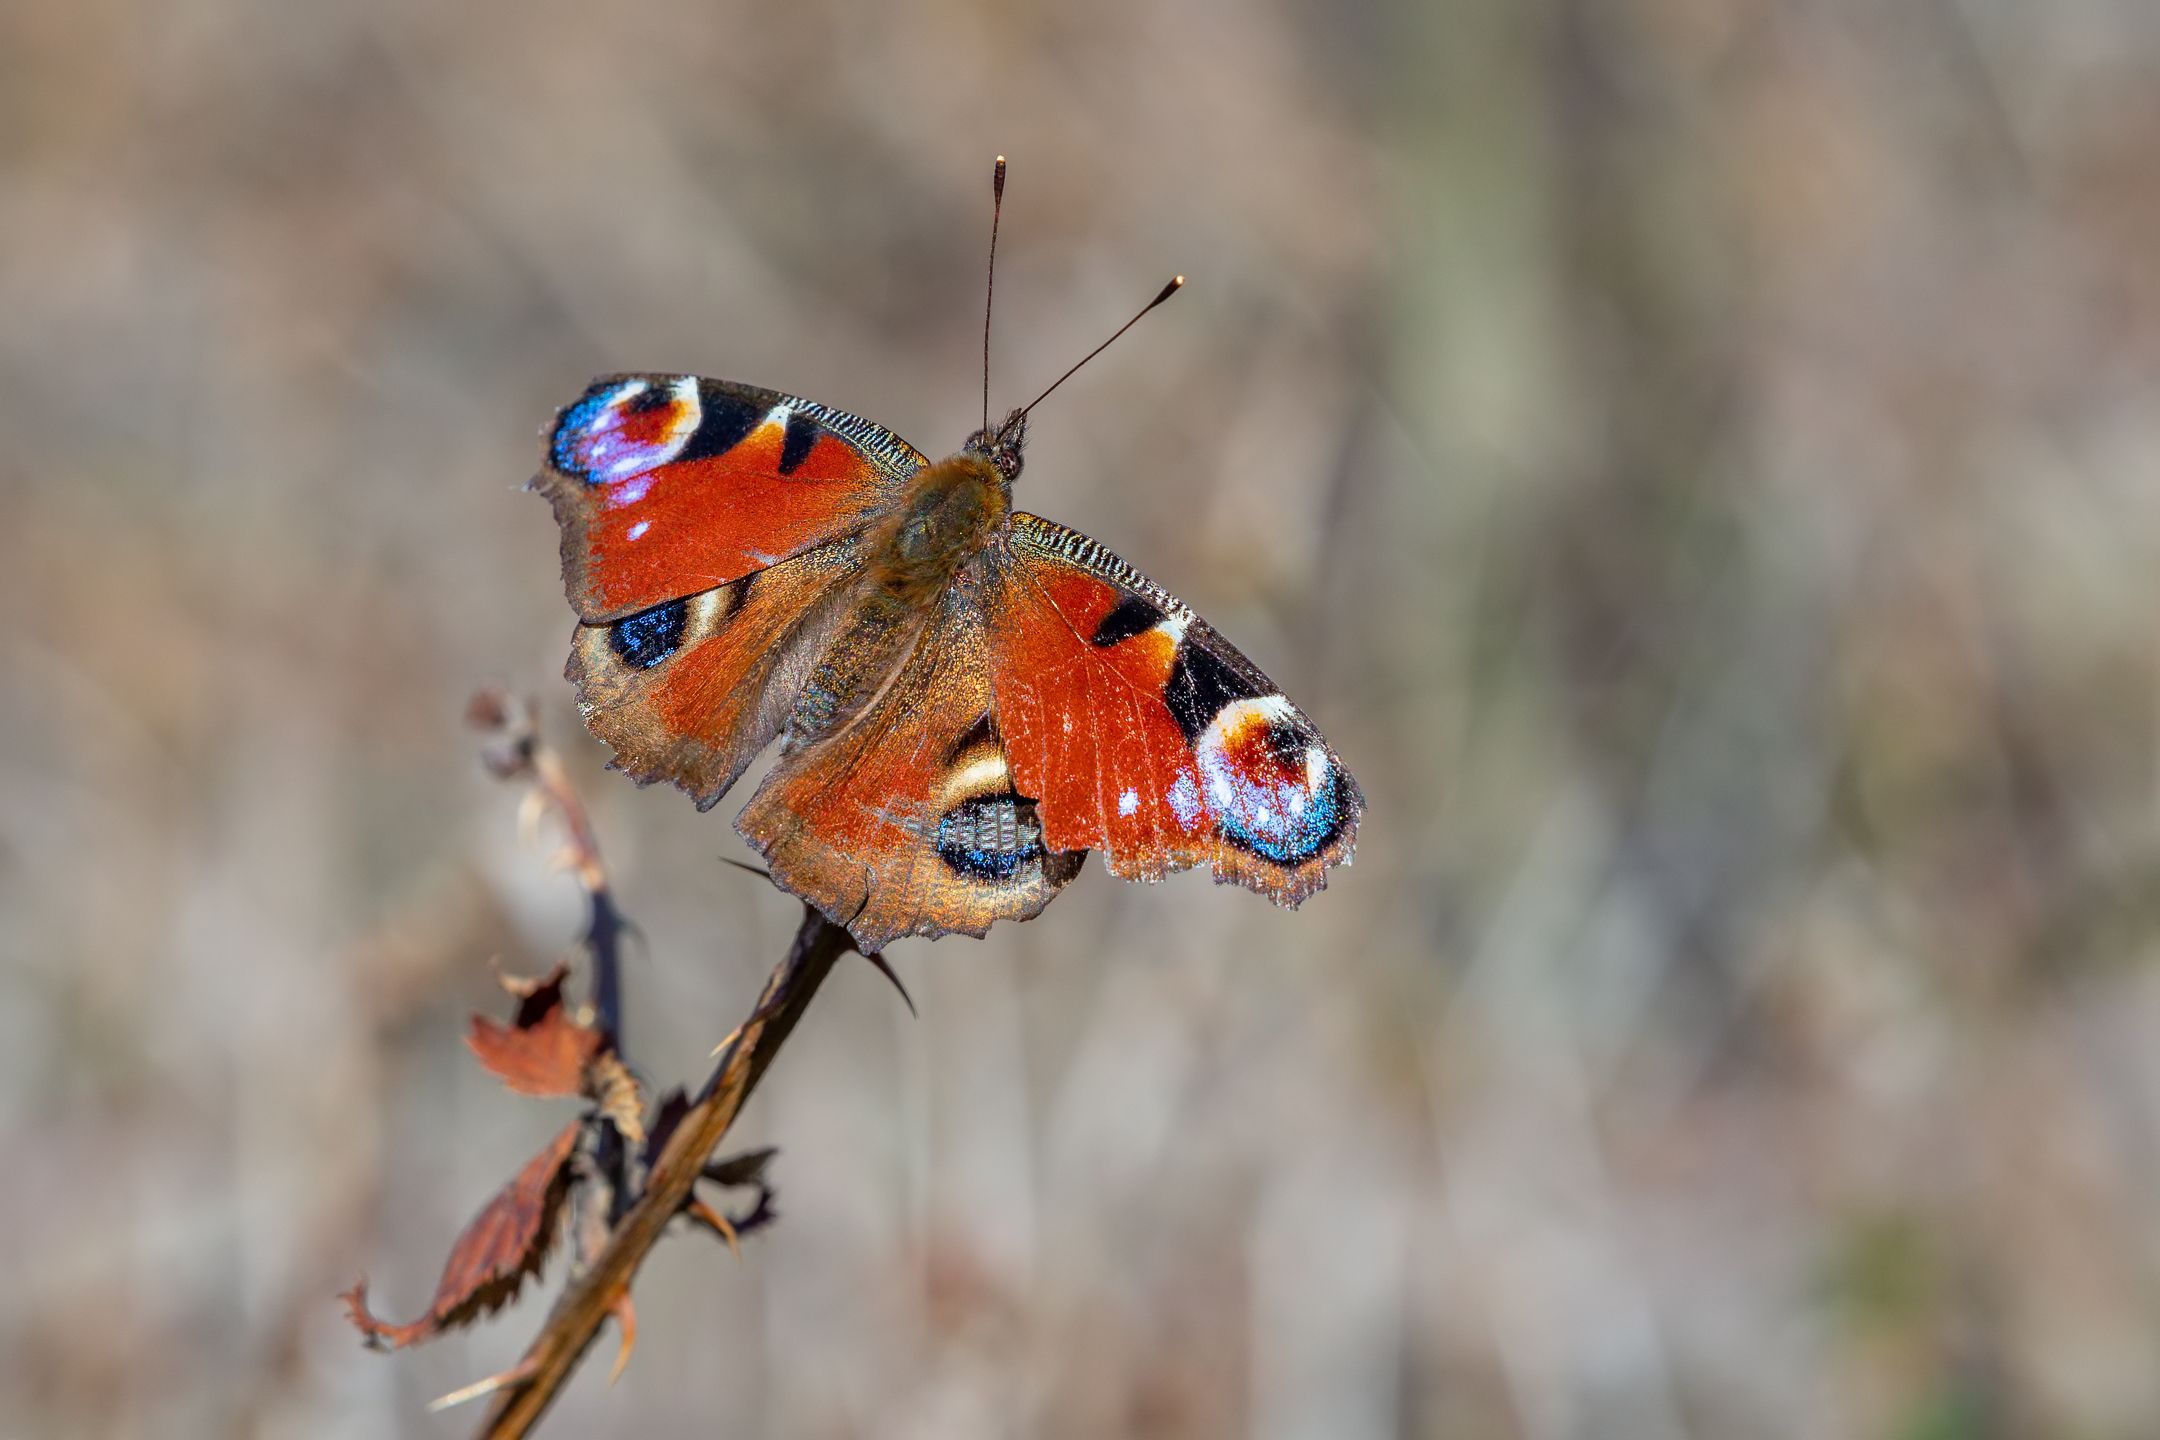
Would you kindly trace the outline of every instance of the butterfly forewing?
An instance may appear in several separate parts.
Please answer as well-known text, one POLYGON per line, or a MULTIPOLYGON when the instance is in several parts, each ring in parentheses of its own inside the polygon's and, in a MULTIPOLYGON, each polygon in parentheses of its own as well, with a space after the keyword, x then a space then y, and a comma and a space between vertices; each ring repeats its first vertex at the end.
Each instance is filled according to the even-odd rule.
POLYGON ((1099 849, 1113 875, 1146 881, 1204 861, 1221 881, 1236 881, 1293 907, 1324 884, 1326 869, 1351 857, 1363 801, 1357 785, 1315 727, 1263 673, 1181 602, 1086 536, 1031 515, 1015 512, 1003 542, 985 554, 987 635, 995 713, 1017 790, 1037 800, 1046 845, 1055 850, 1099 849))
POLYGON ((860 529, 926 461, 922 455, 894 434, 853 415, 772 390, 691 376, 646 374, 603 377, 560 414, 549 436, 546 465, 532 483, 550 499, 561 527, 565 587, 574 610, 587 623, 610 622, 732 581, 860 529))

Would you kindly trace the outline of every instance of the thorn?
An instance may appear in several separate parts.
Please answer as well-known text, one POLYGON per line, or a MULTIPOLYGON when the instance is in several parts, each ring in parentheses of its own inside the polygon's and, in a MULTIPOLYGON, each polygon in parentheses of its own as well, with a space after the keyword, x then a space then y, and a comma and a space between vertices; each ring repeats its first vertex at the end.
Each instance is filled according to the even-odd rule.
POLYGON ((429 1403, 426 1408, 431 1413, 439 1413, 524 1381, 532 1375, 536 1368, 535 1362, 528 1358, 511 1368, 444 1395, 429 1403))
POLYGON ((708 1059, 715 1057, 735 1043, 741 1033, 742 1027, 738 1026, 733 1030, 709 1052, 708 1059))
POLYGON ((725 1242, 737 1261, 741 1259, 738 1233, 735 1226, 722 1214, 710 1206, 703 1199, 693 1195, 685 1206, 685 1211, 716 1232, 725 1242))
POLYGON ((888 979, 901 996, 912 1016, 919 1019, 919 1012, 903 983, 880 952, 870 952, 862 956, 888 979))
POLYGON ((769 871, 729 857, 720 857, 724 863, 758 877, 769 881, 772 877, 769 871))
POLYGON ((620 1349, 609 1375, 609 1383, 612 1387, 621 1377, 630 1359, 636 1341, 637 1327, 634 1305, 627 1288, 610 1307, 621 1331, 620 1349))

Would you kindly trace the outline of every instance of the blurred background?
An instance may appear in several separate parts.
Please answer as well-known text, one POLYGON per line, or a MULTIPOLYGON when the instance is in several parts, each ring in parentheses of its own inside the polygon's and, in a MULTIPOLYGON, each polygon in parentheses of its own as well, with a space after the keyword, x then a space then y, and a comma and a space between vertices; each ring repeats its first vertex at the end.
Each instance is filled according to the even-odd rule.
POLYGON ((922 1018, 858 963, 823 992, 738 1132, 777 1145, 783 1221, 734 1259, 699 1234, 670 1237, 636 1287, 643 1341, 617 1387, 597 1351, 545 1433, 780 1436, 2125 1437, 2160 1435, 2160 166, 2160 11, 2145 0, 1378 0, 1052 6, 128 3, 14 3, 0 13, 0 824, 0 1430, 30 1436, 469 1434, 480 1415, 423 1405, 517 1357, 561 1275, 495 1322, 390 1359, 363 1351, 332 1296, 364 1272, 383 1313, 417 1314, 457 1228, 575 1109, 510 1097, 464 1053, 465 1015, 501 1007, 488 962, 536 973, 569 948, 580 900, 479 766, 459 713, 481 681, 530 690, 577 772, 634 920, 627 1041, 654 1081, 698 1076, 793 932, 797 907, 739 870, 729 816, 603 773, 559 677, 570 631, 547 506, 520 492, 550 416, 597 371, 676 368, 758 382, 854 409, 943 454, 974 425, 990 158, 1010 155, 993 403, 1024 399, 1180 270, 1192 285, 1040 413, 1020 503, 1091 532, 1212 618, 1321 722, 1371 799, 1357 863, 1296 915, 1191 875, 1148 889, 1089 872, 1037 923, 893 951, 922 1018))

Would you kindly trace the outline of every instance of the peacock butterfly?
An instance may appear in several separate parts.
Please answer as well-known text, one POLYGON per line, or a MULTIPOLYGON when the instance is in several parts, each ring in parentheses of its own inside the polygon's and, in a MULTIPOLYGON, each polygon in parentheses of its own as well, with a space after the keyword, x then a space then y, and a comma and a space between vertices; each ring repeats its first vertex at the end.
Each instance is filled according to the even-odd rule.
MULTIPOLYGON (((772 390, 694 376, 628 373, 598 379, 555 420, 533 488, 548 496, 560 526, 564 585, 578 621, 567 669, 587 724, 638 782, 671 781, 711 808, 770 741, 782 740, 781 757, 736 821, 778 882, 848 928, 871 953, 902 935, 982 934, 994 920, 1032 918, 1097 849, 1112 875, 1147 882, 1198 864, 1294 908, 1352 855, 1363 796, 1319 731, 1260 670, 1180 601, 1087 536, 1009 506, 1035 401, 988 425, 986 301, 984 423, 953 456, 934 462, 888 430, 835 408, 772 390)), ((1006 163, 999 158, 994 187, 1000 210, 1006 163)), ((1179 276, 1140 315, 1174 294, 1179 276)))

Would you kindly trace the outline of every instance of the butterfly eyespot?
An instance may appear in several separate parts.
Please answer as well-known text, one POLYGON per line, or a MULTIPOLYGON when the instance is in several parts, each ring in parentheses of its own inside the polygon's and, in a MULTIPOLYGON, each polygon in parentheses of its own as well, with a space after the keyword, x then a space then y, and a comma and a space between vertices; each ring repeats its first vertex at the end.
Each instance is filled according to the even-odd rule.
POLYGON ((970 878, 995 881, 1009 880, 1031 865, 1047 858, 1032 802, 1012 793, 973 797, 952 808, 939 820, 936 845, 938 855, 951 869, 970 878))
POLYGON ((551 457, 556 469, 595 486, 627 480, 674 460, 697 431, 703 418, 697 383, 692 376, 660 381, 638 378, 601 382, 562 414, 551 443, 551 457))
POLYGON ((666 660, 681 644, 687 624, 688 600, 678 599, 628 617, 611 628, 609 646, 626 664, 647 670, 666 660))
POLYGON ((1223 840, 1283 865, 1300 865, 1322 852, 1340 835, 1351 811, 1346 777, 1323 745, 1281 695, 1236 700, 1224 706, 1198 739, 1194 750, 1206 796, 1223 840))

